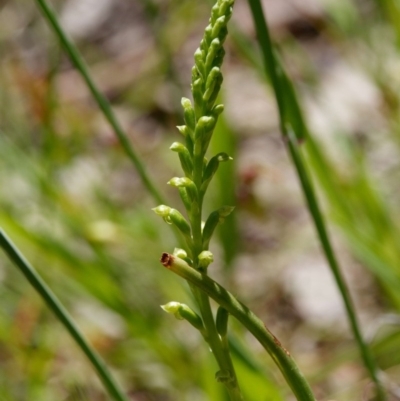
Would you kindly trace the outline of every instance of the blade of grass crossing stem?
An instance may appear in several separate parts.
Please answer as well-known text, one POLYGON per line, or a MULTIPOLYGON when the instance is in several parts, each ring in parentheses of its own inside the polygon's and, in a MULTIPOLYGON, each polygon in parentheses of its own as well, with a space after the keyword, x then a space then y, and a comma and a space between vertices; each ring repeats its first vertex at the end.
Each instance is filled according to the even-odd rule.
POLYGON ((52 311, 70 334, 77 344, 87 357, 96 371, 104 386, 111 398, 116 401, 128 401, 128 399, 110 373, 104 362, 97 353, 90 345, 84 337, 64 307, 56 296, 46 284, 40 276, 24 257, 4 232, 0 228, 0 245, 9 258, 18 268, 42 298, 46 304, 52 311))
POLYGON ((118 138, 123 149, 134 165, 138 173, 143 184, 158 204, 165 204, 163 198, 148 175, 143 164, 130 143, 125 133, 112 110, 108 101, 99 90, 93 80, 90 74, 87 66, 76 47, 66 34, 60 24, 55 13, 45 0, 35 0, 44 17, 60 41, 64 49, 72 62, 81 75, 95 100, 118 138))
POLYGON ((299 141, 306 137, 308 133, 293 86, 275 54, 260 0, 248 0, 251 10, 257 33, 258 40, 262 51, 265 69, 273 87, 278 106, 282 134, 287 140, 290 155, 295 166, 308 207, 313 220, 326 257, 339 289, 344 303, 352 331, 359 348, 363 362, 372 380, 376 386, 376 395, 378 400, 385 400, 386 396, 382 385, 378 377, 377 368, 369 349, 363 339, 349 292, 342 275, 331 245, 320 209, 303 160, 299 150, 299 141))
POLYGON ((286 349, 282 345, 278 339, 266 328, 264 324, 250 309, 240 302, 228 291, 206 275, 199 272, 191 267, 183 260, 170 254, 164 253, 161 260, 162 264, 168 269, 185 279, 204 292, 232 315, 245 327, 250 331, 270 355, 284 376, 286 381, 292 390, 298 401, 316 401, 313 393, 308 383, 300 371, 294 360, 286 349))

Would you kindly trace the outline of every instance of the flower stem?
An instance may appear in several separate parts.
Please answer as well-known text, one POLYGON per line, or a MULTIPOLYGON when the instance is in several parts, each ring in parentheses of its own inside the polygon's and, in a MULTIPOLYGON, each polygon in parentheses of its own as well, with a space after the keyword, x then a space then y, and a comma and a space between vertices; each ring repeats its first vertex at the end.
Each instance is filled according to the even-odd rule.
POLYGON ((117 401, 129 401, 112 376, 102 359, 86 340, 61 302, 46 284, 40 276, 24 257, 18 249, 0 228, 0 245, 9 258, 15 264, 37 292, 63 325, 89 360, 94 368, 111 398, 117 401))
POLYGON ((224 347, 217 332, 209 298, 206 292, 201 289, 198 293, 198 300, 203 321, 206 330, 208 342, 221 371, 222 372, 227 372, 229 376, 228 380, 224 383, 227 391, 230 397, 231 401, 241 401, 243 400, 233 365, 228 348, 224 347))
POLYGON ((287 350, 283 347, 278 339, 267 329, 262 321, 247 307, 239 301, 223 287, 206 275, 192 268, 184 261, 169 254, 164 253, 161 260, 162 264, 170 270, 185 279, 205 293, 240 321, 257 339, 270 355, 281 371, 296 397, 300 401, 315 401, 315 398, 309 385, 301 373, 299 369, 287 350))
MULTIPOLYGON (((232 361, 230 355, 228 347, 224 347, 220 337, 216 329, 215 323, 208 295, 200 289, 199 291, 195 291, 194 294, 199 305, 201 314, 206 332, 207 340, 218 364, 221 372, 226 372, 228 376, 227 380, 223 382, 230 397, 231 401, 241 401, 243 400, 232 361)), ((193 254, 194 268, 198 269, 198 256, 203 249, 202 240, 202 228, 201 230, 203 196, 200 191, 203 178, 203 162, 204 154, 194 156, 193 171, 194 182, 198 190, 198 207, 193 207, 191 215, 191 223, 193 239, 193 254)))

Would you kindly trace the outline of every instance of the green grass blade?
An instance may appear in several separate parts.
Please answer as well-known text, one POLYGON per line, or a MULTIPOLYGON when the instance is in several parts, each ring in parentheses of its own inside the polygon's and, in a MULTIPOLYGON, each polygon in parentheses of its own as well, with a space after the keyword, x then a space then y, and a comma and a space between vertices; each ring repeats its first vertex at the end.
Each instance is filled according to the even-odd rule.
POLYGON ((377 376, 377 368, 373 359, 371 353, 364 340, 361 333, 353 304, 351 299, 350 294, 341 272, 332 247, 330 241, 325 225, 314 191, 299 150, 299 146, 296 139, 289 133, 288 147, 297 171, 307 202, 311 214, 315 225, 325 254, 344 302, 347 314, 355 339, 358 344, 363 361, 372 379, 377 387, 377 394, 380 400, 385 399, 384 391, 380 382, 377 376))
POLYGON ((377 375, 377 368, 369 349, 363 340, 348 288, 342 275, 333 250, 310 178, 300 152, 299 141, 307 136, 307 130, 292 83, 275 55, 268 28, 260 0, 249 0, 251 10, 257 33, 259 43, 262 51, 266 73, 270 79, 273 87, 278 105, 282 133, 287 140, 290 155, 295 166, 308 207, 313 220, 325 254, 344 303, 349 322, 362 357, 363 362, 372 380, 376 384, 377 399, 382 400, 386 398, 385 393, 377 375))
POLYGON ((99 90, 93 80, 86 64, 76 47, 66 34, 60 24, 55 13, 45 0, 35 0, 44 17, 56 35, 74 65, 81 75, 92 95, 118 138, 123 149, 134 165, 140 177, 143 184, 159 205, 165 203, 163 198, 148 175, 144 165, 130 143, 124 131, 118 121, 108 101, 99 90))
POLYGON ((9 258, 18 268, 42 298, 46 304, 52 311, 70 334, 77 344, 87 357, 96 371, 104 386, 111 397, 116 401, 129 401, 112 376, 102 359, 86 340, 60 301, 43 280, 33 267, 29 263, 3 231, 0 228, 0 245, 9 258))

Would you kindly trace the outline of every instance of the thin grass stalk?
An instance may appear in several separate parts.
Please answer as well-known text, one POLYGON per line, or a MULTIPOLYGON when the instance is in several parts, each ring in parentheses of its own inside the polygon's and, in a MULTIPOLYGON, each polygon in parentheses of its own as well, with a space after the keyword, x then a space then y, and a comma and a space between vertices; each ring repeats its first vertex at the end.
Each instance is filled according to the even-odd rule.
POLYGON ((44 0, 35 0, 45 19, 58 38, 63 48, 68 55, 71 61, 82 77, 93 97, 109 123, 128 157, 134 165, 144 186, 158 203, 165 203, 163 198, 157 189, 149 176, 143 163, 132 146, 127 136, 116 117, 108 101, 97 87, 84 60, 80 54, 77 48, 64 31, 59 22, 55 13, 48 3, 44 0))
POLYGON ((250 331, 270 355, 282 373, 288 384, 299 401, 314 401, 316 400, 310 387, 291 355, 282 345, 278 339, 267 329, 262 321, 246 306, 239 301, 230 293, 224 288, 205 274, 198 271, 189 266, 184 260, 169 254, 164 253, 161 260, 162 264, 169 270, 182 277, 205 293, 215 301, 233 316, 245 327, 250 331))
POLYGON ((129 401, 119 385, 112 376, 104 362, 98 354, 87 341, 61 302, 51 290, 33 267, 25 258, 16 246, 0 228, 0 246, 11 260, 26 278, 32 286, 41 297, 49 308, 56 316, 89 360, 103 384, 105 389, 113 400, 118 401, 129 401))
POLYGON ((376 399, 382 401, 387 398, 382 384, 378 377, 378 370, 370 350, 363 339, 358 321, 348 288, 342 274, 334 252, 318 202, 317 198, 307 171, 306 164, 301 155, 300 142, 309 135, 301 113, 301 109, 297 100, 293 86, 275 54, 260 0, 248 0, 251 10, 263 56, 265 71, 271 82, 277 102, 282 133, 288 146, 289 153, 296 170, 307 205, 317 231, 322 247, 344 303, 349 323, 360 352, 364 365, 376 387, 376 399), (295 122, 288 112, 290 106, 300 121, 295 122))

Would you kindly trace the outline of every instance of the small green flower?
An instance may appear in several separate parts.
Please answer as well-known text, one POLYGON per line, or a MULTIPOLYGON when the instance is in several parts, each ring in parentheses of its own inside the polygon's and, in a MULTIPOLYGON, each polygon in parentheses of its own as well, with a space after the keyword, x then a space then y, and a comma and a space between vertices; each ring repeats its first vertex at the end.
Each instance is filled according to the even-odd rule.
POLYGON ((184 237, 189 247, 193 246, 192 245, 191 228, 188 222, 178 210, 169 207, 164 205, 160 205, 157 207, 152 209, 156 214, 162 217, 167 224, 172 224, 177 227, 184 237))
POLYGON ((188 306, 184 304, 177 302, 172 301, 165 305, 161 305, 161 308, 168 313, 172 314, 179 320, 184 320, 188 321, 191 325, 203 333, 204 333, 204 326, 201 317, 188 306))
POLYGON ((205 250, 206 251, 202 251, 198 256, 198 266, 200 270, 205 271, 208 267, 214 260, 213 254, 209 251, 205 250))
POLYGON ((178 153, 181 165, 182 168, 185 173, 186 177, 191 178, 192 178, 193 169, 193 165, 190 153, 186 146, 181 143, 177 142, 175 142, 170 146, 170 150, 171 150, 178 153))
POLYGON ((175 256, 181 259, 185 260, 187 257, 187 252, 184 250, 179 248, 175 248, 173 254, 175 256))
POLYGON ((184 117, 186 125, 192 132, 194 131, 196 122, 195 113, 190 100, 186 98, 182 98, 182 99, 181 103, 184 110, 184 117))

